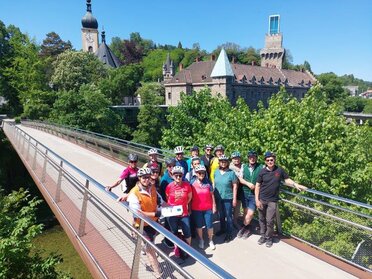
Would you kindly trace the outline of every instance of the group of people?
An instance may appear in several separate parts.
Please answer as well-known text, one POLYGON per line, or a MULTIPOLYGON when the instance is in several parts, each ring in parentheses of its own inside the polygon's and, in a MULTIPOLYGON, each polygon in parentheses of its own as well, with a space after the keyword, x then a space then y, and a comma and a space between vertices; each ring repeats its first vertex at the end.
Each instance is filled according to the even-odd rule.
MULTIPOLYGON (((225 155, 225 148, 221 145, 213 146, 209 144, 205 146, 203 156, 199 157, 199 147, 193 146, 190 151, 191 155, 190 159, 184 160, 184 149, 181 145, 174 148, 175 157, 165 159, 165 169, 158 160, 158 152, 155 148, 148 151, 149 161, 141 168, 137 167, 138 157, 134 153, 128 156, 129 166, 122 172, 115 184, 105 187, 108 191, 126 181, 124 195, 119 200, 127 200, 130 207, 141 212, 156 221, 161 215, 161 208, 168 206, 181 206, 182 208, 179 215, 166 217, 165 227, 178 237, 181 228, 183 240, 190 245, 192 234, 197 235, 199 248, 204 249, 203 226, 207 231, 209 248, 213 251, 216 247, 213 240, 214 233, 213 226, 214 214, 218 214, 220 222, 220 229, 214 234, 217 236, 224 235, 224 242, 232 241, 234 225, 238 230, 237 238, 248 238, 252 232, 251 223, 256 208, 258 209, 260 232, 261 236, 257 243, 261 245, 265 243, 267 247, 271 247, 273 243, 274 222, 277 204, 279 197, 279 189, 282 179, 288 185, 300 190, 306 190, 306 187, 293 181, 283 169, 275 164, 276 156, 272 151, 264 153, 264 164, 258 163, 258 153, 251 149, 247 154, 248 163, 243 163, 240 152, 235 151, 231 155, 231 163, 229 157, 225 155), (243 226, 239 229, 237 220, 243 207, 243 226)), ((150 226, 144 225, 144 233, 149 240, 153 241, 156 231, 150 226)), ((153 252, 148 251, 150 262, 156 266, 156 258, 153 252)), ((175 255, 184 258, 188 256, 175 246, 175 255)), ((172 247, 172 243, 165 239, 164 244, 172 247)), ((153 266, 154 270, 159 270, 153 266)))

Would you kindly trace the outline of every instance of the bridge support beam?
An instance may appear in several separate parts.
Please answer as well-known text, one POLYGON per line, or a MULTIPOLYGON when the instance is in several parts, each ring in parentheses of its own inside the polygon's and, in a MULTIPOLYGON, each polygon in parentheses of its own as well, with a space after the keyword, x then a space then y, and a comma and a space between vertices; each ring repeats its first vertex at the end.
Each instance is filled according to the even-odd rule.
POLYGON ((82 207, 80 219, 78 234, 80 238, 82 236, 86 233, 85 232, 86 216, 87 212, 88 198, 89 180, 87 179, 86 181, 84 194, 82 207))

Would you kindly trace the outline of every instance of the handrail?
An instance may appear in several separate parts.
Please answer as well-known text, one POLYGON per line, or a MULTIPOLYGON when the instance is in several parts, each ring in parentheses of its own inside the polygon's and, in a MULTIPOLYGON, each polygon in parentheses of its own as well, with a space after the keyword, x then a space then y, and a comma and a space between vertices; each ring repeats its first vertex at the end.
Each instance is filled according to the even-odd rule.
MULTIPOLYGON (((222 268, 205 257, 196 250, 188 245, 170 232, 164 228, 159 224, 155 222, 151 219, 136 211, 132 210, 129 206, 127 202, 121 204, 125 209, 131 212, 135 216, 152 227, 174 243, 202 265, 214 274, 220 278, 234 278, 233 276, 224 270, 222 268)), ((55 157, 73 170, 84 178, 95 184, 95 186, 109 195, 112 199, 116 201, 117 197, 114 193, 106 191, 104 186, 90 176, 86 174, 78 168, 68 161, 64 159, 56 153, 40 142, 16 125, 15 128, 21 131, 25 135, 26 135, 40 146, 46 150, 55 157)), ((101 201, 104 204, 96 195, 89 190, 87 190, 91 196, 95 196, 96 199, 101 201)), ((110 213, 117 215, 115 211, 111 211, 110 213)))
MULTIPOLYGON (((125 143, 129 145, 134 145, 134 146, 138 145, 138 147, 143 149, 143 151, 147 151, 148 149, 155 148, 150 146, 149 146, 124 140, 114 137, 89 131, 71 127, 59 124, 50 123, 50 122, 45 123, 40 121, 21 121, 26 123, 28 122, 35 123, 43 125, 48 125, 56 127, 60 126, 66 129, 74 130, 78 131, 82 133, 96 135, 104 139, 108 139, 116 141, 116 142, 125 143)), ((305 192, 311 193, 320 196, 340 201, 346 203, 362 207, 369 209, 372 209, 372 206, 361 202, 334 195, 320 191, 308 188, 305 192)), ((160 152, 164 154, 169 153, 167 154, 172 153, 171 151, 157 148, 160 152)))

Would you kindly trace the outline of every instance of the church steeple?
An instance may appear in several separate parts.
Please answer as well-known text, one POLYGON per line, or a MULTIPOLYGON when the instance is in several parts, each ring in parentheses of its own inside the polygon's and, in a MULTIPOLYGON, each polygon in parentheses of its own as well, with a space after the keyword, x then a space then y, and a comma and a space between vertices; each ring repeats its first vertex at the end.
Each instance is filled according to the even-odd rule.
POLYGON ((98 23, 96 18, 92 15, 92 11, 91 0, 87 0, 86 3, 87 8, 86 9, 86 13, 82 19, 81 21, 82 25, 82 50, 94 53, 98 48, 98 23))
POLYGON ((170 55, 168 52, 167 57, 165 63, 163 65, 163 76, 164 82, 168 82, 169 81, 174 77, 175 71, 174 65, 173 61, 170 59, 170 55))

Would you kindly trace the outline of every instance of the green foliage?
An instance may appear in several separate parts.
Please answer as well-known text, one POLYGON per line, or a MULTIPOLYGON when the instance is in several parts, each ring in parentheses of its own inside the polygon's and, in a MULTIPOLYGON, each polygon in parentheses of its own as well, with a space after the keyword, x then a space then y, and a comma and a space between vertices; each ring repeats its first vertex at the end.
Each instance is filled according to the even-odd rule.
POLYGON ((370 114, 372 114, 372 99, 367 99, 366 102, 365 107, 364 105, 363 113, 370 114))
MULTIPOLYGON (((203 136, 207 131, 205 124, 214 121, 224 120, 224 114, 231 108, 227 100, 220 98, 212 98, 210 89, 206 88, 198 92, 194 92, 191 95, 181 94, 181 101, 177 107, 169 107, 167 118, 170 128, 165 128, 163 131, 163 135, 161 143, 162 147, 170 149, 178 145, 191 146, 195 144, 206 144, 201 142, 203 136)), ((212 143, 216 143, 215 139, 213 139, 212 143)))
POLYGON ((57 56, 57 60, 53 63, 54 69, 53 74, 51 78, 51 82, 53 85, 54 89, 63 90, 75 90, 75 91, 79 90, 80 86, 84 84, 90 84, 88 83, 96 84, 103 78, 107 76, 108 69, 104 65, 97 57, 92 54, 87 52, 66 51, 57 56))
POLYGON ((0 44, 1 48, 0 53, 4 56, 0 56, 0 76, 2 77, 0 83, 0 95, 5 97, 8 101, 9 114, 20 114, 22 111, 22 106, 27 98, 28 90, 41 90, 45 88, 47 84, 44 75, 43 64, 38 55, 38 48, 36 44, 30 40, 28 36, 24 34, 16 27, 11 25, 6 28, 2 22, 0 22, 0 30, 1 28, 0 44))
POLYGON ((108 107, 112 104, 105 96, 95 85, 82 85, 79 91, 60 91, 51 111, 51 116, 50 121, 75 127, 109 135, 125 138, 129 135, 129 130, 125 125, 121 124, 121 118, 108 107))
POLYGON ((342 87, 342 83, 341 81, 336 74, 332 73, 324 73, 317 76, 317 80, 323 85, 323 90, 326 94, 328 99, 328 103, 337 102, 337 101, 341 101, 349 95, 347 91, 342 87))
POLYGON ((25 102, 23 107, 24 113, 23 111, 22 117, 30 119, 43 120, 48 119, 53 104, 57 96, 55 92, 48 91, 34 90, 30 90, 27 95, 28 99, 25 102))
POLYGON ((243 100, 239 100, 236 107, 232 107, 227 101, 211 97, 210 91, 207 89, 189 96, 183 95, 179 106, 169 108, 168 122, 170 126, 163 131, 162 146, 166 148, 171 148, 177 145, 190 146, 194 144, 202 145, 209 143, 226 145, 228 153, 239 149, 243 154, 250 149, 255 149, 261 154, 267 150, 276 151, 279 164, 283 166, 294 179, 312 188, 329 193, 363 201, 370 202, 372 196, 370 185, 372 178, 372 164, 369 159, 371 155, 371 130, 366 126, 358 126, 353 123, 347 124, 344 117, 340 113, 340 108, 337 104, 329 105, 322 86, 314 86, 301 102, 287 94, 283 89, 270 100, 268 109, 262 108, 257 111, 251 112, 243 100))
POLYGON ((133 134, 133 141, 145 144, 152 146, 159 146, 159 141, 161 138, 161 129, 163 125, 164 119, 164 111, 158 106, 164 103, 164 94, 165 90, 163 86, 158 83, 147 83, 138 89, 136 93, 141 99, 141 104, 139 113, 137 118, 138 122, 137 130, 133 134))
POLYGON ((162 66, 166 59, 166 56, 168 52, 167 50, 160 49, 156 49, 152 51, 144 58, 142 63, 144 70, 143 80, 147 82, 148 81, 156 81, 162 79, 162 66))
POLYGON ((67 50, 71 50, 72 49, 72 45, 70 41, 64 42, 57 33, 53 32, 50 32, 46 34, 46 38, 44 39, 42 44, 41 47, 40 55, 43 57, 55 57, 67 50))
POLYGON ((37 207, 41 201, 30 197, 27 191, 13 192, 6 196, 0 195, 0 278, 59 278, 61 274, 56 271, 56 265, 62 261, 61 257, 57 255, 50 255, 44 259, 41 255, 41 252, 34 247, 32 243, 32 239, 41 233, 42 225, 36 225, 36 219, 35 212, 37 207))
POLYGON ((367 99, 364 99, 360 97, 354 97, 350 96, 345 99, 343 105, 344 107, 344 111, 351 112, 362 112, 367 103, 367 99))
POLYGON ((101 80, 98 86, 104 95, 111 100, 112 104, 118 105, 122 104, 125 96, 134 96, 143 74, 143 69, 140 65, 136 64, 132 64, 124 66, 115 69, 111 69, 108 73, 108 76, 104 79, 101 80))

